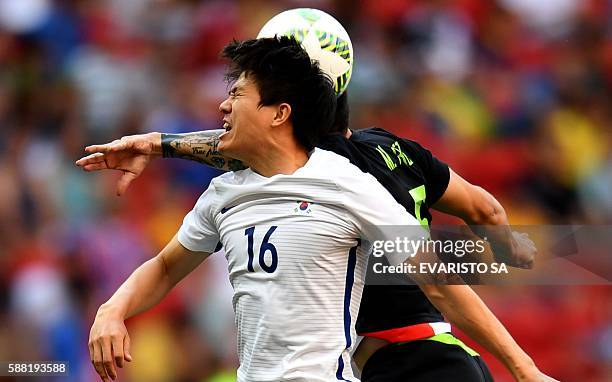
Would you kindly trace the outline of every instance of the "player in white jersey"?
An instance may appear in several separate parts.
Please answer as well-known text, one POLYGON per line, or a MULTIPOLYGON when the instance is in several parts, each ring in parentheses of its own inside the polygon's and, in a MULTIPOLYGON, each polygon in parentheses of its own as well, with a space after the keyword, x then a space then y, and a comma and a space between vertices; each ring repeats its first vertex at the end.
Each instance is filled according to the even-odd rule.
MULTIPOLYGON (((214 180, 185 219, 180 231, 159 254, 138 268, 108 301, 100 307, 91 330, 89 346, 94 366, 104 381, 116 378, 115 363, 122 368, 124 360, 130 360, 129 339, 123 320, 154 305, 222 243, 227 256, 234 293, 240 363, 238 381, 357 381, 350 367, 350 354, 355 342, 354 321, 358 313, 369 241, 385 237, 376 225, 420 225, 372 176, 362 172, 343 157, 314 147, 316 141, 333 123, 336 99, 330 82, 295 41, 285 38, 234 42, 224 49, 224 55, 231 59, 230 79, 235 80, 229 97, 220 106, 227 131, 220 143, 224 151, 250 165, 250 169, 222 175, 214 180)), ((427 233, 414 231, 417 236, 427 233)))
MULTIPOLYGON (((250 169, 227 173, 215 179, 186 218, 178 234, 178 241, 190 251, 213 252, 219 241, 223 244, 229 266, 230 280, 234 289, 233 303, 235 308, 240 360, 239 380, 268 381, 293 380, 315 381, 354 380, 350 368, 350 355, 355 339, 354 323, 357 316, 363 285, 366 257, 370 250, 367 239, 383 238, 373 227, 384 224, 418 224, 415 218, 404 210, 371 175, 363 173, 345 158, 326 150, 315 149, 304 166, 291 175, 278 174, 268 178, 260 175, 250 169)), ((418 235, 427 235, 423 229, 418 235)))

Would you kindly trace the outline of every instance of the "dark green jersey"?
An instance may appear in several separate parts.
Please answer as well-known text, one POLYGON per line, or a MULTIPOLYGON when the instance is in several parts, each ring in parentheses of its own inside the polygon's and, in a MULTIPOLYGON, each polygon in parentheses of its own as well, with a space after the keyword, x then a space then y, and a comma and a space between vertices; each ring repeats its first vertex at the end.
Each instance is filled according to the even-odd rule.
MULTIPOLYGON (((444 194, 449 182, 449 169, 447 165, 436 158, 427 150, 414 141, 400 138, 380 128, 370 128, 354 131, 349 140, 338 134, 327 137, 318 147, 332 151, 347 158, 356 166, 374 176, 404 208, 416 218, 423 225, 430 225, 432 217, 428 209, 444 194)), ((364 333, 397 328, 417 324, 443 321, 443 317, 433 306, 417 286, 389 286, 365 285, 357 325, 357 333, 364 333)))

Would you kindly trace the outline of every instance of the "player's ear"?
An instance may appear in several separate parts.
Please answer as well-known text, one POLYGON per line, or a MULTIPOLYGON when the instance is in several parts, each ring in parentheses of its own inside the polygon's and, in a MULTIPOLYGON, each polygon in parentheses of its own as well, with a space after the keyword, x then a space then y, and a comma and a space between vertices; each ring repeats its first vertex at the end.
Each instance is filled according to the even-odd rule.
POLYGON ((273 117, 272 124, 272 126, 277 126, 281 125, 285 123, 289 120, 292 110, 290 105, 287 103, 280 103, 276 108, 275 113, 273 117))

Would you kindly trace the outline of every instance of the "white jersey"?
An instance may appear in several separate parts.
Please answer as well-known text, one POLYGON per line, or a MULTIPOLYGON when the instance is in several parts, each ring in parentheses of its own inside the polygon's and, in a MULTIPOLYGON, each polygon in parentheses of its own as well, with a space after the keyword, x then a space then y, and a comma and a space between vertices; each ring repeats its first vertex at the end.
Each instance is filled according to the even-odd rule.
POLYGON ((238 352, 240 363, 237 381, 358 381, 351 371, 351 358, 356 336, 354 325, 358 312, 364 281, 367 255, 370 251, 376 225, 415 225, 419 224, 371 175, 364 173, 342 156, 316 148, 306 164, 291 175, 277 175, 266 178, 249 169, 224 174, 214 179, 186 217, 177 237, 183 246, 192 251, 212 252, 222 243, 228 263, 238 335, 238 352))

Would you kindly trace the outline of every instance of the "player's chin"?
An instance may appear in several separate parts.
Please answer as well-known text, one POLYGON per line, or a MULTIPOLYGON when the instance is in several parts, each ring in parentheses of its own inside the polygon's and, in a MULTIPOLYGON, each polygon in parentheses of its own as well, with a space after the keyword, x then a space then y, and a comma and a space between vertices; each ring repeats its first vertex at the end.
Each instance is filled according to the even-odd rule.
POLYGON ((224 153, 226 149, 227 145, 226 144, 223 140, 220 140, 217 146, 217 150, 222 153, 224 153))
POLYGON ((225 153, 228 148, 231 148, 232 144, 231 145, 232 137, 230 136, 230 132, 224 132, 219 138, 219 142, 216 149, 222 153, 225 153))
POLYGON ((240 151, 238 149, 239 144, 232 138, 234 137, 222 137, 219 141, 219 143, 217 147, 217 150, 222 154, 228 156, 232 156, 236 151, 240 151))

